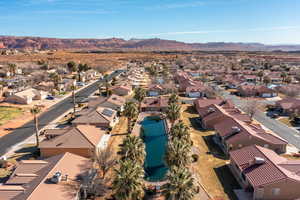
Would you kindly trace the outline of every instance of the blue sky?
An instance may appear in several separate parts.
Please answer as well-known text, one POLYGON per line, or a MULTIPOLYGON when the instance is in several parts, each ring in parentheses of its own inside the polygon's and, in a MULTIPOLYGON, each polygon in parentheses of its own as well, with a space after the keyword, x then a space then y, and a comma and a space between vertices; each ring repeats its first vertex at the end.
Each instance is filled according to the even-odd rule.
POLYGON ((300 44, 300 0, 146 0, 33 0, 0 0, 0 35, 35 36, 69 38, 103 38, 118 37, 127 39, 134 38, 156 38, 169 39, 187 42, 257 42, 269 44, 300 44))

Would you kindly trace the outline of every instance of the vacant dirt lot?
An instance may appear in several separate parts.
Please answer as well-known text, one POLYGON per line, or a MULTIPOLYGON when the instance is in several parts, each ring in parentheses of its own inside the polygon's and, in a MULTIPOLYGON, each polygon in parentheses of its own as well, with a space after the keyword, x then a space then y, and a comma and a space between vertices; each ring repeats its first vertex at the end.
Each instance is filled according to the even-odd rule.
POLYGON ((60 51, 62 50, 54 52, 37 53, 31 54, 18 54, 14 55, 0 56, 0 63, 9 63, 11 62, 19 64, 25 67, 28 66, 33 66, 29 63, 36 63, 39 61, 44 61, 51 66, 58 66, 63 65, 70 61, 74 61, 78 63, 86 63, 90 66, 95 67, 102 67, 105 69, 115 69, 119 68, 123 64, 130 60, 153 60, 151 59, 175 58, 175 55, 164 55, 148 52, 135 52, 113 53, 81 53, 69 51, 60 51))

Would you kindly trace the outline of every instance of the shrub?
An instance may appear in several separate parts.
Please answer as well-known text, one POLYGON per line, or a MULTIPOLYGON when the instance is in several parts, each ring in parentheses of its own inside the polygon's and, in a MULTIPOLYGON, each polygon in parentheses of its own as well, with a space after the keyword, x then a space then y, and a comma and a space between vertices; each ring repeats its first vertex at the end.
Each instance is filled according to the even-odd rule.
POLYGON ((196 154, 192 154, 192 156, 193 162, 197 162, 199 158, 200 157, 196 154))

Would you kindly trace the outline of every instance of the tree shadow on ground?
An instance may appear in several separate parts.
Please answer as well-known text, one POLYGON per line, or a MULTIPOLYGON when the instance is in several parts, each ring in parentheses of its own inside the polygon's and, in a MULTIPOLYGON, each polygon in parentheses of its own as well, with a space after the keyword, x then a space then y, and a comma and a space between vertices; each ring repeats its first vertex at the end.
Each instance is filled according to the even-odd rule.
POLYGON ((195 130, 204 131, 206 130, 204 129, 203 129, 202 125, 201 127, 200 118, 198 117, 192 117, 194 118, 189 118, 189 120, 192 126, 195 130))
POLYGON ((111 137, 120 136, 128 135, 128 133, 117 133, 119 134, 115 133, 117 134, 111 134, 111 137))
POLYGON ((37 147, 35 146, 27 146, 29 147, 24 147, 14 152, 17 153, 32 153, 36 151, 37 149, 37 147))
POLYGON ((239 184, 231 172, 228 166, 226 165, 221 166, 216 168, 214 168, 214 170, 218 178, 224 189, 224 192, 229 196, 230 200, 238 200, 238 199, 235 194, 233 190, 237 189, 241 189, 240 185, 239 184))
POLYGON ((224 160, 227 160, 228 158, 224 153, 222 150, 213 140, 214 135, 209 135, 207 136, 202 136, 203 139, 207 146, 209 150, 206 154, 210 154, 217 158, 224 160))
POLYGON ((24 147, 14 152, 16 153, 8 159, 15 159, 16 161, 25 160, 35 159, 39 158, 40 154, 40 153, 39 149, 35 146, 31 146, 27 147, 24 147))
POLYGON ((194 106, 188 106, 186 110, 184 110, 190 114, 198 114, 196 108, 195 110, 194 106))

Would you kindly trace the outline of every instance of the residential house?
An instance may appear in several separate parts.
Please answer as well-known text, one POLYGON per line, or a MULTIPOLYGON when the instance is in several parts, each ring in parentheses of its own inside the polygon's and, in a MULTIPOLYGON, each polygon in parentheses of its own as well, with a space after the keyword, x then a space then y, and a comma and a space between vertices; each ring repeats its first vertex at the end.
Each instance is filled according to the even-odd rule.
POLYGON ((266 98, 275 97, 278 95, 277 91, 274 90, 265 86, 261 85, 251 85, 245 84, 247 85, 242 85, 237 88, 238 91, 237 92, 240 96, 247 97, 261 97, 266 98))
POLYGON ((6 103, 7 102, 19 104, 28 104, 32 103, 33 100, 40 100, 45 99, 48 93, 43 91, 38 90, 31 88, 25 90, 24 91, 13 93, 5 98, 6 103))
POLYGON ((91 108, 96 108, 100 106, 103 107, 105 107, 113 109, 117 111, 123 111, 123 108, 126 102, 126 99, 123 97, 113 94, 111 96, 107 97, 101 97, 90 99, 90 101, 88 103, 88 107, 91 108))
POLYGON ((55 130, 52 130, 52 136, 47 138, 41 142, 39 146, 40 152, 42 157, 49 157, 63 153, 68 152, 81 156, 89 158, 89 157, 93 156, 95 149, 99 148, 100 142, 102 138, 106 131, 99 129, 94 126, 86 125, 79 125, 76 127, 67 128, 64 133, 60 130, 55 129, 55 130), (58 134, 53 133, 57 130, 57 133, 58 134))
POLYGON ((278 84, 282 82, 282 80, 281 73, 279 72, 272 72, 267 75, 270 79, 271 83, 276 84, 278 84))
POLYGON ((244 82, 252 83, 256 83, 258 79, 258 76, 256 75, 250 75, 246 74, 248 75, 242 75, 241 78, 244 82))
POLYGON ((209 91, 209 87, 199 83, 198 83, 194 85, 192 85, 187 87, 185 91, 186 96, 192 98, 207 97, 207 94, 205 94, 209 91))
POLYGON ((85 72, 84 71, 84 76, 86 80, 93 80, 97 79, 100 75, 98 72, 92 69, 89 70, 85 72))
POLYGON ((125 85, 118 85, 120 86, 115 86, 111 88, 112 93, 117 95, 120 96, 126 96, 132 94, 133 91, 132 90, 131 86, 125 85))
POLYGON ((233 107, 234 105, 230 102, 232 101, 227 101, 221 98, 208 99, 204 98, 199 98, 194 101, 194 105, 198 113, 200 114, 202 112, 201 108, 202 109, 206 107, 214 104, 219 105, 221 105, 225 103, 230 103, 233 107))
POLYGON ((141 105, 141 108, 142 112, 153 111, 162 112, 166 112, 168 107, 168 102, 169 98, 164 96, 160 96, 158 97, 148 97, 144 99, 141 105))
POLYGON ((300 99, 294 98, 287 98, 280 100, 276 102, 275 107, 279 110, 284 114, 288 114, 287 115, 297 112, 300 112, 300 99))
POLYGON ((251 146, 248 146, 241 149, 230 152, 230 168, 233 174, 241 185, 245 192, 250 194, 253 200, 295 200, 300 198, 300 160, 290 160, 278 155, 270 149, 255 145, 251 146))
POLYGON ((220 146, 226 155, 229 151, 239 149, 246 146, 254 145, 254 144, 268 148, 273 150, 278 153, 282 153, 286 152, 287 142, 283 139, 273 133, 266 132, 259 124, 251 124, 243 122, 233 117, 229 116, 220 122, 214 125, 214 129, 216 132, 215 140, 220 146))
POLYGON ((80 112, 76 114, 77 116, 72 122, 72 124, 76 126, 79 125, 91 125, 102 128, 103 129, 113 128, 118 121, 117 111, 109 108, 103 107, 98 107, 95 109, 93 108, 89 109, 85 109, 80 112))
POLYGON ((43 81, 36 86, 34 88, 38 90, 48 91, 52 91, 55 87, 54 83, 52 82, 54 81, 43 81))
POLYGON ((222 122, 220 121, 224 121, 227 117, 233 117, 247 123, 251 123, 252 120, 250 119, 249 115, 243 113, 238 109, 230 104, 231 103, 224 102, 223 104, 217 105, 215 104, 207 106, 208 107, 201 108, 199 113, 202 127, 206 129, 213 129, 216 124, 222 122))
POLYGON ((0 200, 53 200, 79 200, 79 193, 78 189, 81 183, 80 181, 85 177, 91 165, 91 160, 68 152, 42 160, 23 160, 18 163, 16 168, 8 180, 2 185, 0 185, 0 200))
POLYGON ((164 90, 165 89, 161 88, 163 87, 157 84, 149 86, 148 91, 148 96, 153 97, 158 96, 163 94, 164 90))
POLYGON ((58 84, 58 87, 59 91, 63 92, 64 90, 64 92, 69 91, 71 91, 73 86, 76 85, 76 80, 74 79, 66 79, 68 78, 64 79, 58 84))

